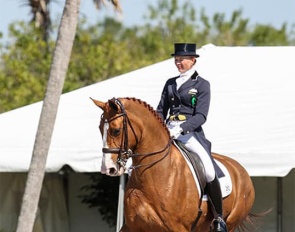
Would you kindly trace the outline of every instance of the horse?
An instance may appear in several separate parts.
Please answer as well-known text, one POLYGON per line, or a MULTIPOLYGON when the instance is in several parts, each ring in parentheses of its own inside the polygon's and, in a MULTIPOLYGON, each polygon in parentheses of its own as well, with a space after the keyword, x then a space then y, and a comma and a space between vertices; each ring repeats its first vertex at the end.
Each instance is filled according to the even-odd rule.
MULTIPOLYGON (((127 182, 124 197, 124 223, 119 232, 165 232, 169 231, 176 232, 201 232, 210 231, 212 221, 214 217, 211 209, 207 201, 203 201, 200 208, 198 204, 200 196, 191 171, 181 153, 170 136, 169 131, 164 121, 150 105, 139 99, 128 97, 124 98, 114 98, 104 102, 90 98, 103 111, 99 127, 103 141, 103 156, 101 173, 111 176, 119 176, 124 173, 127 159, 132 157, 132 173, 127 182), (203 213, 198 217, 198 210, 203 213)), ((230 195, 223 199, 223 215, 229 232, 233 232, 237 229, 244 231, 248 229, 247 224, 252 224, 254 215, 250 212, 255 198, 255 191, 250 177, 245 169, 236 161, 228 157, 213 152, 212 156, 226 167, 231 177, 233 189, 230 195)))

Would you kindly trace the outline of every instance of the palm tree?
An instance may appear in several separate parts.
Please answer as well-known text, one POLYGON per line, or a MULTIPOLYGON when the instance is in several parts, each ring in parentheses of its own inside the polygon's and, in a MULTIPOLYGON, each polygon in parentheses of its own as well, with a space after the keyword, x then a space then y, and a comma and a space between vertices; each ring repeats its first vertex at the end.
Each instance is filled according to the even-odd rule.
MULTIPOLYGON (((49 4, 53 1, 49 0, 28 0, 26 4, 27 5, 31 8, 32 17, 31 22, 33 22, 34 23, 36 28, 40 28, 42 30, 43 40, 47 42, 48 40, 51 27, 51 19, 50 17, 49 4)), ((121 11, 121 7, 119 1, 120 0, 108 0, 114 7, 119 13, 121 11)), ((93 0, 94 3, 97 9, 101 9, 102 6, 106 4, 106 0, 93 0)))
POLYGON ((33 16, 32 20, 30 21, 34 22, 36 28, 40 28, 42 31, 44 41, 48 41, 48 38, 50 30, 51 22, 49 9, 48 5, 50 2, 50 0, 29 0, 28 3, 28 4, 31 8, 31 12, 33 16))
POLYGON ((46 161, 49 148, 58 108, 59 99, 61 94, 67 70, 70 58, 78 20, 78 15, 80 3, 80 0, 66 0, 66 1, 57 39, 52 62, 47 86, 38 128, 33 151, 32 158, 28 175, 19 218, 16 232, 31 232, 33 228, 43 181, 44 177, 46 161))
MULTIPOLYGON (((60 96, 62 91, 70 58, 78 21, 78 17, 81 0, 66 0, 64 9, 59 29, 51 66, 49 76, 49 78, 44 99, 37 132, 30 166, 23 198, 16 232, 31 232, 33 228, 44 177, 46 162, 52 135, 57 113, 60 96)), ((31 0, 32 11, 35 15, 34 19, 37 26, 43 27, 48 29, 48 20, 50 20, 47 6, 51 0, 31 0)), ((114 6, 120 9, 117 1, 113 0, 112 2, 114 6)), ((94 1, 98 4, 102 1, 94 1)))

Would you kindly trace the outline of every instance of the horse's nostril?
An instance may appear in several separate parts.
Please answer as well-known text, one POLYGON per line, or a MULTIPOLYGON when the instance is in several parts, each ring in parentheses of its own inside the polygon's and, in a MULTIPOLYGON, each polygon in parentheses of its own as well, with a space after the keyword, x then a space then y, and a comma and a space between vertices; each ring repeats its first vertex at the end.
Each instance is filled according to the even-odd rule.
POLYGON ((116 173, 116 169, 114 168, 110 168, 109 171, 110 174, 112 175, 116 173))

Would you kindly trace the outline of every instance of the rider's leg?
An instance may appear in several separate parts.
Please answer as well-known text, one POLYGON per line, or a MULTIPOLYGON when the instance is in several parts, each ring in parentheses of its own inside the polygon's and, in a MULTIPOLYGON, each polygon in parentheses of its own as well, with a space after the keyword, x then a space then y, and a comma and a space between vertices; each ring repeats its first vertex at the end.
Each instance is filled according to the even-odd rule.
POLYGON ((223 212, 222 211, 222 196, 219 182, 218 177, 216 177, 215 169, 210 156, 204 148, 199 142, 193 135, 184 135, 177 138, 180 140, 185 144, 188 149, 198 154, 204 165, 205 170, 206 174, 207 188, 207 193, 209 196, 213 204, 218 215, 216 221, 215 219, 214 225, 215 231, 227 232, 226 224, 225 223, 222 216, 223 212))
POLYGON ((223 214, 222 205, 222 195, 219 182, 218 177, 215 177, 215 179, 207 184, 206 189, 207 187, 207 193, 209 196, 215 208, 215 210, 217 214, 217 218, 214 222, 214 231, 223 232, 227 232, 227 229, 226 224, 223 219, 222 212, 223 214))
POLYGON ((211 154, 209 155, 205 149, 196 138, 194 135, 194 133, 190 133, 190 134, 179 136, 177 139, 181 141, 188 149, 189 150, 195 153, 199 156, 201 160, 204 165, 206 177, 207 184, 215 179, 215 169, 213 163, 212 164, 211 154))

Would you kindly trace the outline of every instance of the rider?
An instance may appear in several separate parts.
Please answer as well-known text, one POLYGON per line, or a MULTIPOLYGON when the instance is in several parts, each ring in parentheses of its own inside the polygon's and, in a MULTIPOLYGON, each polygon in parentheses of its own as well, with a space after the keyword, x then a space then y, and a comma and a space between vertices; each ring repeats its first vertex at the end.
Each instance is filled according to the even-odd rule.
POLYGON ((205 168, 207 186, 206 184, 207 193, 210 197, 213 204, 218 215, 217 220, 214 221, 214 225, 215 231, 227 232, 226 224, 222 218, 222 196, 219 181, 215 171, 211 154, 211 143, 207 140, 203 131, 202 126, 205 123, 209 109, 210 101, 210 83, 201 77, 194 68, 193 68, 199 56, 196 52, 196 44, 192 43, 176 43, 174 46, 174 53, 172 54, 176 66, 181 75, 168 79, 163 89, 160 101, 157 108, 157 111, 162 118, 166 120, 171 136, 185 144, 188 149, 198 154, 203 163, 205 168), (168 112, 169 110, 169 117, 167 118, 168 112))

